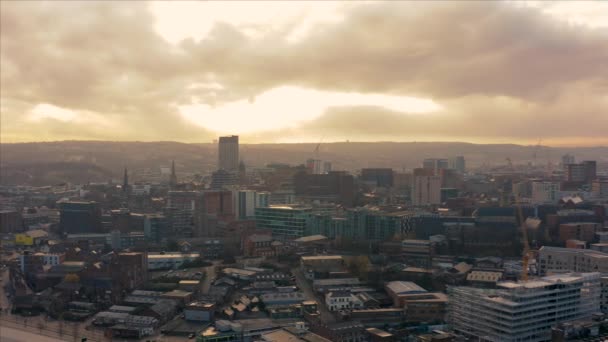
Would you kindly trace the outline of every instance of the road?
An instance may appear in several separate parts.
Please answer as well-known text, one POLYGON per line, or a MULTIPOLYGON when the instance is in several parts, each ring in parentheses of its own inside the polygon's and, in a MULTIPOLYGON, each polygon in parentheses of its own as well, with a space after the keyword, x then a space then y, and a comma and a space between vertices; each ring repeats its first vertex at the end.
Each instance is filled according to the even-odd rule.
POLYGON ((299 288, 304 294, 307 300, 313 300, 317 301, 318 305, 318 310, 320 314, 321 320, 325 323, 332 323, 336 322, 336 318, 327 308, 322 298, 314 293, 311 283, 307 280, 299 267, 297 267, 290 270, 295 277, 296 283, 299 288))
POLYGON ((63 340, 58 339, 36 334, 31 333, 23 330, 20 330, 2 325, 0 328, 0 340, 3 342, 21 342, 25 341, 48 342, 63 342, 63 340))

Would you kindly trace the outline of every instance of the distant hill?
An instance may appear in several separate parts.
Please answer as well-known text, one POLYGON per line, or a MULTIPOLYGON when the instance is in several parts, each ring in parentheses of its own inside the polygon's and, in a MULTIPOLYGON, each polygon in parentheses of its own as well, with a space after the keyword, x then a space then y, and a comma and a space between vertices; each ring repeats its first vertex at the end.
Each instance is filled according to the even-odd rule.
MULTIPOLYGON (((83 181, 106 181, 110 176, 120 180, 124 166, 132 170, 168 166, 174 158, 179 171, 206 174, 213 170, 217 163, 217 146, 213 144, 189 144, 174 142, 116 142, 94 141, 62 141, 58 142, 0 144, 0 175, 2 184, 49 184, 53 182, 69 181, 75 183, 83 181)), ((469 166, 473 167, 485 164, 503 165, 508 156, 516 165, 531 162, 535 153, 539 164, 546 164, 549 160, 557 164, 563 154, 570 153, 578 160, 591 159, 608 164, 608 147, 588 147, 568 148, 526 146, 510 144, 476 144, 457 142, 341 142, 321 144, 318 157, 332 162, 334 169, 355 170, 365 167, 391 167, 397 170, 418 167, 424 158, 464 155, 469 166)), ((314 157, 316 144, 312 143, 296 144, 241 144, 241 157, 247 166, 262 166, 271 162, 302 164, 306 159, 314 157)))

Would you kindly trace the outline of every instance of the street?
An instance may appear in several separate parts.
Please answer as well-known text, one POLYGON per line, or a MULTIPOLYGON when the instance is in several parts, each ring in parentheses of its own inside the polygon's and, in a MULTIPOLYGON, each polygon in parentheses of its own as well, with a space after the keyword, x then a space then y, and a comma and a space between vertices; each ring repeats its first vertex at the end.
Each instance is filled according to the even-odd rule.
POLYGON ((304 275, 299 267, 291 269, 292 274, 294 275, 296 280, 296 284, 299 288, 304 294, 307 300, 313 300, 317 301, 318 305, 318 310, 320 314, 321 320, 326 323, 332 323, 336 322, 335 316, 329 311, 324 303, 324 300, 315 294, 309 281, 305 279, 304 275))

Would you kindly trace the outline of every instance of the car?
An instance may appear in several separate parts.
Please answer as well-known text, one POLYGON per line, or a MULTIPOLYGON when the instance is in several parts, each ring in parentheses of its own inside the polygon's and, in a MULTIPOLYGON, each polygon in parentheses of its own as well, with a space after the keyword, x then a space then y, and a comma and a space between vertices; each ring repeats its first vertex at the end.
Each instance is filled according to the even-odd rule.
POLYGON ((188 339, 192 339, 196 336, 194 335, 196 334, 192 333, 188 335, 188 339))

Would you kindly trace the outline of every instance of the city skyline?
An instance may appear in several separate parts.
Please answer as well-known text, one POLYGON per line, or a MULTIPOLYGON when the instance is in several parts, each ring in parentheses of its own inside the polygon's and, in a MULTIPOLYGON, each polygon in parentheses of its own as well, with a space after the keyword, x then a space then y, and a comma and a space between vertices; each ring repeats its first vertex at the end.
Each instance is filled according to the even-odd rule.
POLYGON ((53 2, 2 2, 0 128, 2 143, 38 141, 89 140, 209 142, 221 135, 239 134, 242 143, 362 141, 463 141, 475 143, 509 143, 557 146, 586 146, 607 145, 608 71, 608 3, 593 2, 492 2, 300 2, 296 3, 210 2, 53 2))

